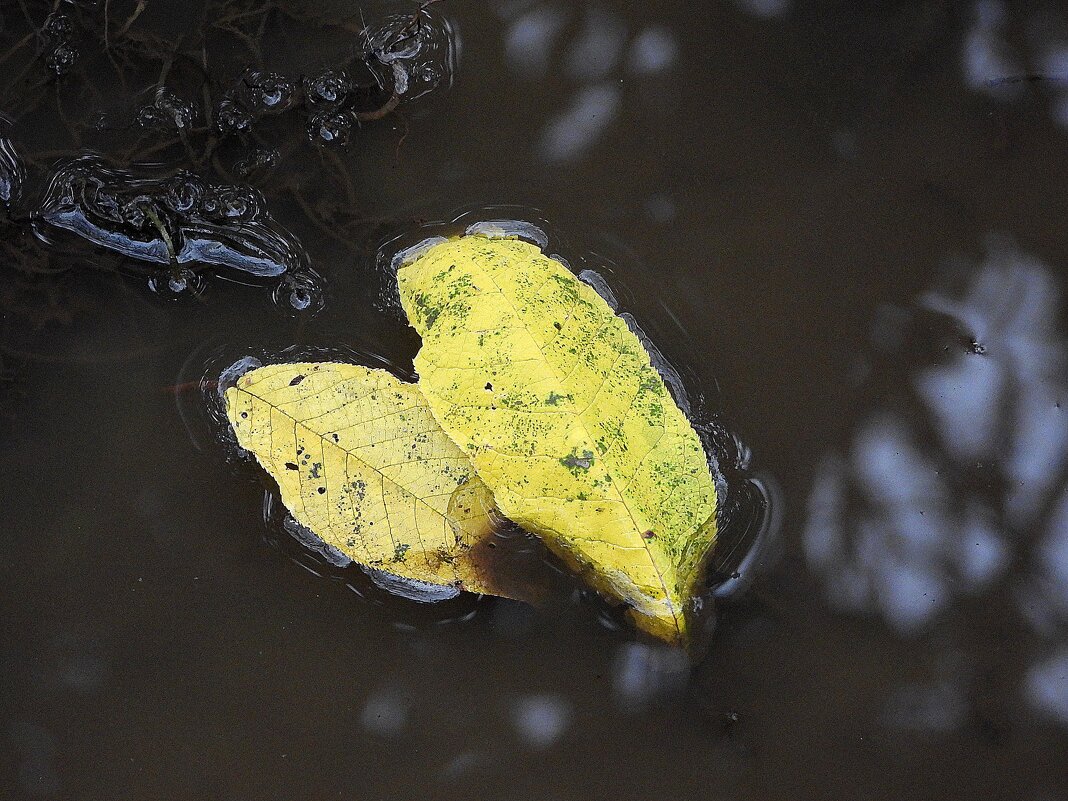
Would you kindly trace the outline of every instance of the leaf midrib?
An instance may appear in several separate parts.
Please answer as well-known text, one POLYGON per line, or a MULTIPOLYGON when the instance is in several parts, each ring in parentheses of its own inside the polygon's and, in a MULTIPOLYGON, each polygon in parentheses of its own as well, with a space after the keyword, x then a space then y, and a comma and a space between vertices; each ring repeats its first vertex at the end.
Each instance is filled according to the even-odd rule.
MULTIPOLYGON (((432 506, 423 498, 388 476, 380 469, 354 453, 329 439, 325 433, 316 430, 277 405, 250 391, 246 388, 235 385, 235 389, 262 403, 269 408, 277 412, 293 422, 295 426, 298 426, 309 432, 319 439, 322 445, 326 445, 338 450, 349 458, 352 458, 378 475, 383 482, 389 482, 391 486, 398 488, 401 492, 430 510, 447 524, 450 522, 448 516, 432 506)), ((387 522, 389 526, 391 540, 396 544, 393 534, 393 525, 389 523, 388 508, 385 497, 383 497, 383 507, 386 511, 387 522)), ((422 545, 421 534, 417 530, 416 535, 422 545)), ((304 483, 298 473, 298 485, 304 483)), ((457 525, 467 533, 458 520, 457 525)), ((460 452, 459 459, 465 455, 460 452)), ((353 399, 350 403, 360 399, 353 399)), ((440 497, 436 495, 428 497, 440 497)), ((425 553, 425 544, 423 548, 425 553)), ((382 415, 385 417, 390 415, 382 415)))

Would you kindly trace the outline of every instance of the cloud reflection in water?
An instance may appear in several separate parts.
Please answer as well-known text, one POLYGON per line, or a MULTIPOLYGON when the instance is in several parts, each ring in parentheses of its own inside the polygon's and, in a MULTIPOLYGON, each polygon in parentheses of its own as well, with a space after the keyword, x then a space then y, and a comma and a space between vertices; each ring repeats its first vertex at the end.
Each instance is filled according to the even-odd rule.
POLYGON ((756 17, 767 19, 782 17, 789 13, 792 5, 791 0, 736 0, 736 4, 744 11, 756 17))
POLYGON ((1017 100, 1027 96, 1027 86, 1035 86, 1048 99, 1051 119, 1063 128, 1068 126, 1068 18, 1054 10, 1055 6, 1041 7, 1025 15, 1014 15, 1003 0, 977 0, 972 7, 963 41, 961 63, 964 81, 972 90, 1001 101, 1017 100))
POLYGON ((660 24, 632 29, 618 12, 597 4, 582 6, 560 3, 544 2, 531 5, 509 4, 500 9, 506 25, 504 44, 506 60, 518 78, 530 82, 552 81, 558 85, 559 107, 546 117, 537 139, 537 149, 542 160, 551 164, 564 164, 580 160, 597 144, 616 121, 629 97, 624 79, 646 80, 671 76, 681 55, 677 35, 668 27, 660 24))
MULTIPOLYGON (((843 446, 823 455, 809 498, 804 544, 808 565, 820 577, 830 603, 849 612, 875 612, 906 637, 926 632, 960 597, 981 594, 1005 579, 1015 591, 1018 613, 1044 643, 1020 685, 1024 698, 1049 716, 1068 724, 1068 462, 1068 421, 1061 403, 1068 389, 1068 341, 1060 325, 1061 297, 1052 269, 1004 240, 992 239, 983 263, 946 276, 945 286, 922 294, 909 311, 895 316, 907 332, 895 337, 891 328, 878 328, 876 345, 886 353, 869 371, 859 391, 866 398, 843 446), (928 352, 911 352, 917 340, 926 340, 928 352)), ((934 719, 955 709, 952 692, 925 688, 939 696, 920 713, 934 719)))

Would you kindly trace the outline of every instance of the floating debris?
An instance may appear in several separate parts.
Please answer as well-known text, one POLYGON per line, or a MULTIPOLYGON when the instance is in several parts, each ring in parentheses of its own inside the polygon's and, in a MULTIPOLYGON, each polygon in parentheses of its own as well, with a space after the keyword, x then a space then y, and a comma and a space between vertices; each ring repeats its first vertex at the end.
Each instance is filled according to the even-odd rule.
POLYGON ((173 131, 184 131, 192 127, 196 120, 196 113, 194 107, 163 86, 156 91, 153 103, 142 107, 137 114, 137 122, 141 127, 173 131))
POLYGON ((218 105, 215 111, 215 123, 220 132, 225 133, 248 131, 252 126, 254 119, 252 114, 231 97, 225 97, 218 105))
POLYGON ((275 303, 282 309, 301 314, 316 313, 321 310, 325 302, 324 293, 324 281, 317 273, 310 269, 298 270, 285 275, 275 288, 272 296, 275 303))
POLYGON ((52 12, 46 19, 40 33, 43 38, 52 45, 68 42, 75 32, 75 26, 69 15, 58 12, 52 12))
POLYGON ((274 148, 255 148, 250 150, 241 158, 234 163, 233 171, 239 178, 247 178, 253 174, 272 169, 278 164, 280 157, 279 151, 274 148))
POLYGON ((357 61, 345 68, 329 69, 317 75, 305 77, 300 84, 276 73, 248 71, 217 105, 214 115, 216 129, 225 134, 249 132, 260 119, 297 109, 305 113, 308 138, 317 145, 345 145, 353 127, 360 122, 378 119, 390 113, 399 103, 392 71, 377 63, 367 64, 357 61))
POLYGON ((347 144, 353 121, 351 114, 327 111, 314 115, 309 119, 307 129, 309 139, 313 142, 324 145, 342 145, 347 144))
POLYGON ((295 82, 277 73, 249 70, 244 74, 234 96, 242 100, 246 108, 251 112, 258 115, 275 114, 286 111, 293 105, 297 88, 295 82))
POLYGON ((306 101, 312 106, 320 106, 324 105, 335 106, 343 103, 354 89, 353 81, 344 71, 328 70, 319 75, 304 79, 304 91, 306 101))
POLYGON ((295 237, 275 222, 266 210, 263 196, 251 187, 211 184, 188 172, 159 176, 113 167, 97 156, 85 155, 61 165, 54 174, 40 208, 34 215, 35 233, 50 244, 64 233, 132 259, 158 265, 210 265, 260 277, 270 277, 296 271, 305 263, 304 252, 295 237))
POLYGON ((366 31, 363 37, 364 58, 369 62, 376 62, 390 67, 397 95, 409 100, 415 99, 440 86, 450 87, 456 68, 457 56, 456 37, 447 20, 425 4, 413 15, 391 15, 366 31))
POLYGON ((70 16, 59 12, 53 12, 47 18, 40 32, 41 37, 49 47, 46 51, 45 61, 48 68, 58 76, 62 76, 70 71, 77 62, 79 55, 78 49, 71 44, 71 39, 75 32, 75 26, 70 16))
POLYGON ((79 57, 79 51, 74 47, 67 43, 61 43, 51 50, 46 57, 46 64, 50 70, 58 76, 67 75, 76 64, 79 57))

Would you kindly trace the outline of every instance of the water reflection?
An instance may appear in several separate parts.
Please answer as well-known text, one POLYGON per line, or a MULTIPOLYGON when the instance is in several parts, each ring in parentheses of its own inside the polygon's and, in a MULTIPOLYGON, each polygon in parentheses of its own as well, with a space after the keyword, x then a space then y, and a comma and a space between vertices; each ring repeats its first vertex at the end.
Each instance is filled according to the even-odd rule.
POLYGON ((998 0, 980 0, 973 8, 972 17, 965 37, 962 57, 965 80, 972 89, 998 97, 1005 97, 1018 93, 1021 86, 1003 81, 1007 77, 1021 74, 1023 69, 1006 41, 1007 10, 1004 4, 998 0))
POLYGON ((959 462, 1002 454, 1004 474, 1008 484, 1003 506, 1011 524, 1018 527, 1029 525, 1068 461, 1068 422, 1060 405, 1068 378, 1068 342, 1059 327, 1060 293, 1050 268, 1005 242, 993 241, 988 255, 964 295, 958 298, 944 292, 931 292, 921 297, 921 305, 962 322, 976 343, 969 352, 955 354, 948 363, 922 372, 916 379, 919 392, 935 419, 942 444, 959 462))
POLYGON ((550 163, 566 163, 578 160, 600 141, 618 118, 625 104, 625 78, 647 79, 670 76, 679 61, 680 49, 675 33, 665 25, 655 24, 633 30, 618 12, 596 4, 578 10, 561 3, 542 2, 531 6, 507 5, 500 10, 507 26, 504 40, 505 56, 514 73, 523 80, 532 82, 555 78, 568 87, 556 111, 545 121, 539 136, 538 152, 543 160, 550 163))
POLYGON ((999 100, 1006 101, 1024 97, 1028 84, 1040 85, 1050 104, 1050 116, 1061 127, 1068 127, 1068 18, 1050 8, 1041 8, 1022 19, 1023 36, 1006 4, 1000 0, 977 0, 971 9, 963 42, 961 63, 964 80, 971 89, 999 100))
POLYGON ((511 22, 505 36, 505 55, 513 70, 523 79, 531 82, 544 78, 548 72, 553 43, 564 27, 568 14, 561 8, 548 4, 542 4, 520 14, 511 22))
POLYGON ((549 162, 562 162, 574 160, 598 140, 613 121, 622 96, 622 91, 617 85, 610 83, 602 83, 583 87, 577 91, 568 106, 546 125, 542 132, 541 145, 542 156, 549 162))
POLYGON ((185 171, 172 175, 140 174, 110 166, 95 156, 78 156, 56 169, 36 217, 38 235, 51 244, 59 229, 129 258, 160 265, 186 265, 205 264, 262 277, 275 277, 302 268, 305 257, 301 244, 268 213, 262 194, 250 187, 209 184, 185 171))
POLYGON ((677 696, 685 687, 689 679, 692 667, 685 654, 676 649, 642 642, 631 642, 620 647, 613 661, 613 692, 617 705, 625 711, 636 712, 647 708, 657 702, 677 696))
POLYGON ((393 689, 382 689, 373 692, 367 699, 360 714, 360 722, 364 729, 378 736, 391 738, 400 736, 408 724, 409 712, 408 705, 400 693, 393 689))
POLYGON ((785 16, 791 9, 792 5, 791 0, 736 0, 737 5, 744 11, 760 18, 772 18, 785 16))
POLYGON ((664 26, 654 25, 644 29, 633 39, 628 53, 626 62, 628 71, 634 74, 644 74, 649 75, 666 72, 674 67, 679 55, 679 45, 673 33, 664 26))
POLYGON ((1046 647, 1031 666, 1025 679, 1024 694, 1029 703, 1050 718, 1068 726, 1068 487, 1064 487, 1057 499, 1044 535, 1036 548, 1037 553, 1031 564, 1031 571, 1026 584, 1018 593, 1018 605, 1033 627, 1047 642, 1046 647))
POLYGON ((1026 680, 1025 691, 1027 699, 1031 705, 1040 710, 1053 719, 1068 726, 1068 692, 1065 688, 1068 684, 1068 646, 1060 648, 1051 656, 1038 662, 1029 670, 1026 680))
POLYGON ((25 180, 25 170, 22 161, 13 144, 7 135, 9 125, 5 117, 0 114, 0 208, 10 208, 17 205, 22 186, 25 180))
POLYGON ((520 697, 513 702, 511 710, 512 720, 517 732, 526 744, 534 748, 545 748, 553 744, 565 733, 573 714, 572 707, 569 701, 561 695, 553 694, 541 694, 520 697))
POLYGON ((1005 545, 987 510, 978 499, 968 499, 962 508, 957 508, 954 491, 941 474, 938 463, 925 454, 905 420, 892 413, 878 414, 861 424, 853 440, 850 460, 828 456, 822 465, 809 504, 810 519, 805 539, 809 561, 832 577, 828 583, 831 598, 845 608, 878 607, 892 624, 907 634, 921 629, 951 600, 951 586, 972 593, 987 585, 1005 566, 1005 545), (858 502, 864 510, 858 515, 851 511, 858 502))
POLYGON ((944 679, 930 684, 907 684, 899 688, 890 695, 884 714, 884 724, 893 729, 931 732, 949 732, 961 726, 967 715, 967 703, 960 683, 944 679))
MULTIPOLYGON (((1046 645, 1036 655, 1022 686, 1028 702, 1067 723, 1065 669, 1068 664, 1068 422, 1061 404, 1068 388, 1068 339, 1060 325, 1060 293, 1051 268, 1004 239, 992 238, 980 264, 957 263, 946 268, 939 286, 920 295, 909 309, 884 310, 873 330, 874 346, 857 394, 864 399, 844 445, 823 455, 810 496, 804 542, 808 564, 820 576, 829 600, 843 610, 877 613, 905 636, 929 630, 962 597, 986 592, 1009 581, 1017 612, 1046 645)), ((904 690, 891 704, 895 721, 923 720, 936 729, 960 717, 956 689, 945 684, 904 690)))

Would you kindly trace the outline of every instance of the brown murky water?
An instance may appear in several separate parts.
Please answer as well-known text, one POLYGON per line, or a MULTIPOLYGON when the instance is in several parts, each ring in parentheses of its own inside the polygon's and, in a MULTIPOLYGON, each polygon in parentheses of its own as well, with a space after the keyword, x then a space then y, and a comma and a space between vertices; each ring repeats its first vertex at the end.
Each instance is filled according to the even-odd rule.
MULTIPOLYGON (((395 112, 354 126, 343 149, 308 142, 326 123, 305 109, 263 116, 254 130, 209 146, 203 115, 249 67, 308 76, 350 58, 361 29, 416 7, 284 0, 271 3, 164 0, 58 3, 71 31, 41 32, 52 3, 0 0, 0 75, 7 136, 27 169, 21 200, 3 222, 0 253, 3 532, 0 536, 0 797, 16 799, 733 799, 1068 798, 1068 350, 1064 297, 1068 273, 1068 11, 1059 3, 986 1, 897 4, 751 0, 655 3, 444 0, 428 10, 439 38, 395 112), (463 214, 545 221, 571 266, 597 269, 705 405, 753 450, 752 468, 771 487, 782 526, 748 593, 722 606, 708 656, 694 668, 608 624, 588 599, 535 610, 513 602, 465 598, 429 605, 397 598, 305 551, 262 506, 266 481, 222 442, 197 385, 247 354, 338 354, 408 370, 418 342, 392 306, 380 249, 397 236, 463 214), (209 184, 254 184, 282 239, 273 252, 305 283, 223 272, 194 279, 71 241, 28 219, 61 164, 93 151, 119 170, 140 159, 193 171, 209 184)), ((368 89, 361 114, 382 105, 368 89)))

